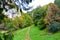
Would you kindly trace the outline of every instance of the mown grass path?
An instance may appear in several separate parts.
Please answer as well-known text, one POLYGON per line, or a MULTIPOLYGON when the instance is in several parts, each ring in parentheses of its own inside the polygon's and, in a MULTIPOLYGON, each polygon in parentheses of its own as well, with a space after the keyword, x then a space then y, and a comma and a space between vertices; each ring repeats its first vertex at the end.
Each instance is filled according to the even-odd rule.
POLYGON ((27 31, 25 40, 31 40, 30 37, 30 27, 28 27, 27 31))
POLYGON ((52 34, 47 31, 45 30, 47 29, 41 30, 40 31, 39 27, 32 25, 30 28, 30 36, 31 40, 60 40, 60 32, 58 32, 54 34, 52 34))
POLYGON ((17 40, 25 40, 26 35, 28 28, 23 28, 25 29, 18 30, 13 32, 14 36, 14 38, 12 39, 17 40))

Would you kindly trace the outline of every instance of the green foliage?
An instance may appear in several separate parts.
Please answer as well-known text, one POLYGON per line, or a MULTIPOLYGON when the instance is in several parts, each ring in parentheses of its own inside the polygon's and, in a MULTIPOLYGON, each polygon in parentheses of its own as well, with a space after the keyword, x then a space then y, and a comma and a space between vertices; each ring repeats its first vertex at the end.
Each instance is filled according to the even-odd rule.
POLYGON ((56 7, 58 6, 52 3, 51 2, 48 6, 48 11, 47 9, 46 15, 44 19, 44 21, 46 25, 47 26, 49 31, 53 33, 57 32, 59 29, 59 27, 60 23, 59 25, 60 21, 60 16, 59 12, 60 14, 59 10, 60 11, 58 7, 56 7))
POLYGON ((51 23, 47 26, 49 26, 48 29, 50 32, 54 33, 58 31, 59 29, 60 31, 60 23, 59 22, 55 22, 55 21, 51 23))
POLYGON ((46 24, 45 26, 44 21, 43 19, 45 18, 41 18, 37 23, 37 25, 41 30, 45 28, 46 28, 46 24))
POLYGON ((0 40, 2 40, 2 36, 3 36, 0 30, 0 40))
POLYGON ((9 18, 4 18, 5 28, 5 29, 9 31, 12 30, 13 26, 12 20, 9 18))
POLYGON ((60 0, 55 0, 54 4, 55 3, 60 9, 60 0))
POLYGON ((2 23, 2 19, 3 21, 5 16, 6 15, 2 14, 3 8, 0 8, 0 23, 2 23))
POLYGON ((34 10, 33 14, 33 18, 34 24, 40 28, 40 29, 44 29, 45 27, 44 19, 47 9, 47 4, 46 6, 40 7, 38 7, 38 8, 34 10))
POLYGON ((5 29, 11 31, 16 30, 14 29, 19 29, 19 26, 18 19, 16 20, 17 19, 13 19, 13 20, 9 18, 5 18, 4 23, 5 21, 5 29))
POLYGON ((4 40, 13 40, 14 35, 12 34, 14 33, 10 32, 8 33, 4 33, 3 36, 4 40))
POLYGON ((4 18, 5 25, 6 24, 7 24, 13 20, 9 18, 4 18))
POLYGON ((14 29, 19 29, 19 20, 17 19, 18 20, 15 19, 13 20, 12 21, 12 22, 14 29))
POLYGON ((29 26, 32 25, 33 22, 31 17, 29 15, 25 14, 24 23, 25 26, 29 26))
POLYGON ((17 22, 14 22, 14 27, 17 28, 23 28, 24 26, 24 22, 23 24, 24 20, 22 16, 18 17, 17 16, 14 20, 17 22))
POLYGON ((1 30, 0 35, 0 40, 13 40, 14 35, 13 34, 10 30, 10 32, 4 32, 3 34, 1 30))
POLYGON ((31 17, 27 14, 22 14, 23 19, 23 23, 25 24, 22 24, 26 27, 32 25, 33 21, 31 17))
POLYGON ((33 20, 32 19, 28 14, 22 13, 23 14, 19 17, 16 17, 15 20, 17 20, 16 25, 17 23, 18 21, 19 28, 22 28, 27 27, 33 24, 33 20))
POLYGON ((4 19, 5 25, 5 29, 10 31, 13 30, 21 28, 27 27, 33 24, 33 21, 31 17, 27 14, 24 14, 24 13, 19 17, 17 17, 13 19, 8 18, 4 18, 5 20, 4 19))
POLYGON ((14 29, 13 22, 9 22, 11 23, 5 24, 5 29, 9 31, 13 31, 14 29))

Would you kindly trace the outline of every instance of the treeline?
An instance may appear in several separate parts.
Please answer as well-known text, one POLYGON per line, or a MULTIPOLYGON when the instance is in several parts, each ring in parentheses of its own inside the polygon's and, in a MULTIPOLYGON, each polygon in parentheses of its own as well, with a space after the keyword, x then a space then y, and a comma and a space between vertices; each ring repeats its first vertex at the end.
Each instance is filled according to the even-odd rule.
POLYGON ((49 31, 50 32, 54 33, 60 31, 60 3, 59 5, 60 1, 60 0, 55 0, 55 2, 53 3, 51 3, 42 7, 39 7, 35 9, 31 12, 30 13, 29 15, 31 16, 36 27, 37 25, 40 29, 41 30, 45 29, 49 31))
MULTIPOLYGON (((60 25, 59 27, 60 23, 60 6, 59 8, 60 4, 59 6, 59 0, 55 0, 55 3, 51 3, 42 7, 38 7, 30 12, 26 13, 20 12, 21 14, 21 16, 19 17, 16 16, 15 18, 11 19, 7 17, 6 18, 4 14, 0 16, 2 16, 0 19, 2 22, 1 21, 0 23, 4 23, 5 25, 5 30, 9 30, 8 31, 20 29, 30 26, 34 24, 34 25, 39 27, 40 29, 41 30, 46 28, 48 31, 54 33, 58 31, 59 29, 60 31, 60 25), (2 20, 3 20, 4 21, 2 21, 2 20)), ((2 14, 2 10, 0 13, 2 14)))

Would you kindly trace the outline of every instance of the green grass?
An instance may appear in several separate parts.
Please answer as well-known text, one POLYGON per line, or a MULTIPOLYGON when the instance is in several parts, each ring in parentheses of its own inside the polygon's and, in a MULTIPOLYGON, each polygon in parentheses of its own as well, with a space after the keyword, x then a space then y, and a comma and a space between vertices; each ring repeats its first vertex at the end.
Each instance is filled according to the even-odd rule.
MULTIPOLYGON (((60 32, 54 33, 56 34, 46 35, 50 33, 46 32, 46 30, 39 30, 39 28, 33 25, 31 26, 30 27, 30 36, 31 40, 60 40, 60 32)), ((15 31, 14 34, 14 40, 25 40, 26 36, 27 28, 23 28, 25 29, 15 31), (16 33, 16 34, 15 35, 15 33, 16 33)))
POLYGON ((30 31, 30 36, 31 40, 60 40, 60 32, 54 34, 48 35, 43 35, 45 34, 49 34, 49 33, 45 31, 47 30, 39 30, 39 28, 34 26, 31 26, 30 31))
POLYGON ((15 31, 14 34, 14 40, 24 40, 26 35, 27 29, 28 28, 23 28, 25 29, 15 31))

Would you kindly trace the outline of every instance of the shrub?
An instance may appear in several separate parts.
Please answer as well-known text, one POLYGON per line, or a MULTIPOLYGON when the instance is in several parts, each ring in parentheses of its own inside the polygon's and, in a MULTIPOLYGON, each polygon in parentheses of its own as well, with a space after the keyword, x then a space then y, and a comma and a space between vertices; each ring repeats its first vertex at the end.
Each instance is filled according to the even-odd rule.
POLYGON ((27 14, 23 13, 19 18, 18 16, 19 26, 20 27, 27 27, 31 25, 32 25, 33 21, 31 17, 27 14))
POLYGON ((12 31, 14 30, 14 27, 12 22, 11 22, 7 24, 5 24, 5 30, 12 31))
POLYGON ((12 31, 8 31, 10 32, 3 32, 5 33, 0 32, 0 40, 13 40, 14 35, 13 35, 12 31))
POLYGON ((48 30, 53 33, 58 32, 56 31, 60 30, 60 23, 55 21, 53 22, 51 22, 48 26, 48 30))
POLYGON ((19 27, 18 20, 8 18, 4 18, 5 28, 5 29, 10 31, 13 30, 20 28, 19 27))
POLYGON ((37 23, 37 25, 40 29, 41 30, 45 28, 46 28, 46 26, 44 22, 44 18, 41 18, 37 23))
POLYGON ((22 15, 24 19, 24 26, 27 27, 33 24, 33 21, 31 17, 27 14, 24 14, 22 15))
POLYGON ((55 0, 54 2, 60 9, 60 0, 55 0))
POLYGON ((22 16, 14 18, 17 19, 17 23, 19 27, 20 28, 24 28, 24 20, 22 16))
POLYGON ((46 5, 47 6, 40 7, 34 10, 33 15, 33 21, 36 27, 37 25, 41 30, 45 28, 46 28, 46 26, 44 20, 44 19, 47 9, 48 6, 46 5))
POLYGON ((2 33, 0 31, 0 40, 2 40, 2 33))
POLYGON ((24 27, 28 27, 29 26, 32 25, 33 21, 32 18, 28 14, 24 14, 24 13, 20 17, 17 17, 14 19, 15 21, 14 25, 15 25, 15 27, 24 28, 24 27), (15 24, 16 24, 16 25, 15 24))
POLYGON ((12 21, 12 22, 14 29, 19 29, 19 23, 17 18, 17 20, 15 19, 13 20, 12 21))
POLYGON ((4 18, 5 28, 5 30, 11 31, 9 30, 14 30, 13 23, 12 19, 8 18, 4 18))
POLYGON ((3 9, 4 8, 0 8, 0 23, 2 23, 2 19, 3 21, 6 16, 2 13, 3 9))
POLYGON ((9 18, 4 18, 4 23, 7 24, 13 20, 9 18))
POLYGON ((2 40, 1 36, 0 35, 0 40, 2 40))
POLYGON ((12 32, 7 32, 9 33, 4 33, 3 36, 4 40, 13 40, 14 35, 13 34, 12 32))

